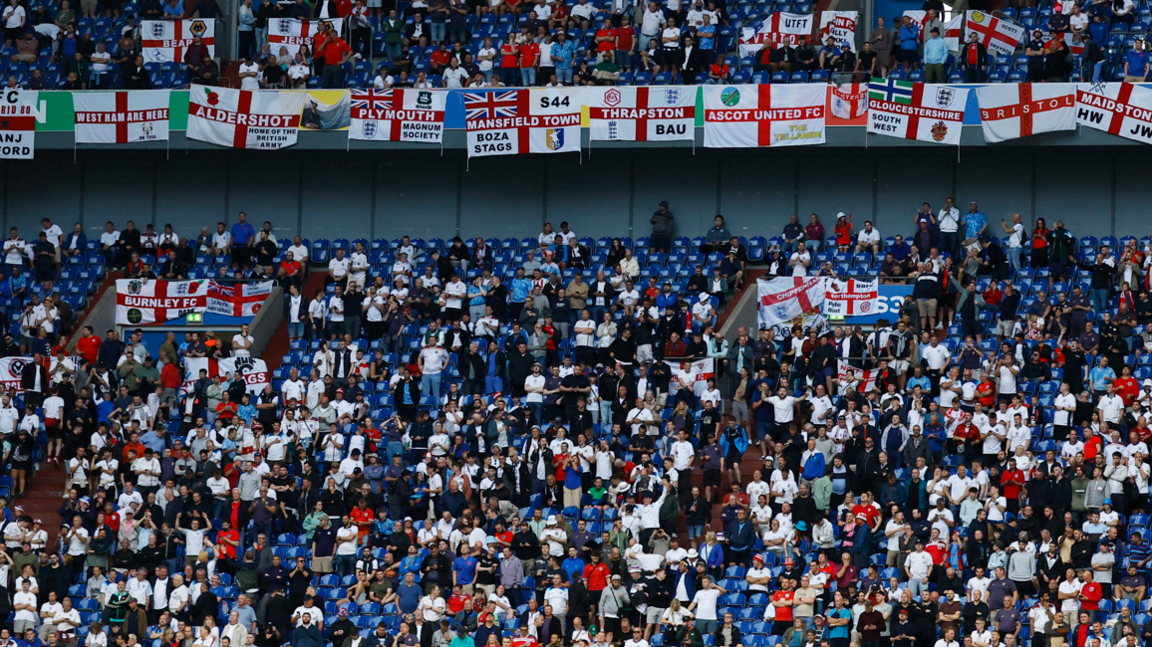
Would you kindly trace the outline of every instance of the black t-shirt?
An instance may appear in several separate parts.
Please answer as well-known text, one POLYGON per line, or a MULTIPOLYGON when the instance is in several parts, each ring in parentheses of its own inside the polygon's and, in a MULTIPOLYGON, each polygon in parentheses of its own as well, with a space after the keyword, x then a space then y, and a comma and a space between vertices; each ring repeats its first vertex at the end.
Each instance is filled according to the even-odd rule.
POLYGON ((863 51, 859 53, 858 57, 860 64, 860 68, 863 70, 870 70, 877 57, 877 53, 873 51, 863 51))
POLYGON ((280 65, 270 64, 264 68, 264 80, 268 86, 277 86, 281 84, 284 76, 284 72, 280 65))
POLYGON ((490 568, 494 569, 490 572, 487 572, 478 568, 476 574, 476 580, 477 584, 492 585, 496 584, 496 570, 495 568, 498 564, 497 560, 486 553, 482 553, 478 559, 478 566, 486 569, 490 568))

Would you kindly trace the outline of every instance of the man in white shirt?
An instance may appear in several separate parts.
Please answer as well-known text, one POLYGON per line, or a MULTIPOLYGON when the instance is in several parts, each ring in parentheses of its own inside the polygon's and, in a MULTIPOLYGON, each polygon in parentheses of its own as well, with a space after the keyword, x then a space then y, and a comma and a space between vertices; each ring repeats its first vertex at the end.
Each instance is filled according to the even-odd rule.
POLYGON ((1110 382, 1106 387, 1106 394, 1101 397, 1097 405, 1102 421, 1112 424, 1118 425, 1125 406, 1122 398, 1115 393, 1115 386, 1110 382))
POLYGON ((672 443, 671 448, 670 455, 673 460, 675 469, 679 471, 685 471, 691 469, 694 457, 694 446, 688 440, 688 435, 686 430, 681 430, 678 435, 678 440, 672 443))
POLYGON ((649 423, 653 422, 654 419, 651 411, 643 406, 643 399, 637 398, 635 403, 635 407, 628 412, 626 419, 626 424, 630 424, 632 429, 631 434, 634 436, 638 434, 641 428, 647 429, 649 423))
POLYGON ((354 283, 363 289, 366 284, 366 274, 369 267, 369 260, 364 248, 363 242, 357 242, 355 251, 352 252, 350 259, 350 268, 349 289, 354 283))
POLYGON ((15 611, 14 626, 16 634, 22 636, 27 629, 35 629, 37 624, 37 600, 36 595, 30 591, 30 582, 24 581, 21 585, 21 590, 14 595, 12 600, 15 611))
POLYGON ((914 551, 908 555, 905 565, 905 570, 909 579, 909 589, 914 597, 922 591, 927 592, 928 588, 928 579, 933 566, 932 556, 925 551, 922 539, 916 539, 914 551))
POLYGON ((250 351, 254 343, 254 338, 250 333, 250 325, 246 323, 241 325, 240 332, 234 335, 232 339, 232 355, 235 357, 251 357, 250 351))
POLYGON ((350 271, 351 265, 351 260, 345 257, 343 248, 339 248, 335 250, 335 256, 329 262, 328 266, 330 276, 334 282, 338 283, 343 286, 346 284, 346 279, 350 271))
POLYGON ((420 352, 418 360, 422 373, 420 389, 422 394, 431 395, 438 399, 440 395, 441 377, 442 372, 449 360, 449 353, 439 345, 438 339, 434 336, 430 339, 436 345, 424 347, 420 352))
POLYGON ((881 240, 879 231, 873 227, 873 223, 869 220, 864 222, 864 227, 859 233, 856 248, 856 253, 869 252, 880 253, 881 249, 881 240))

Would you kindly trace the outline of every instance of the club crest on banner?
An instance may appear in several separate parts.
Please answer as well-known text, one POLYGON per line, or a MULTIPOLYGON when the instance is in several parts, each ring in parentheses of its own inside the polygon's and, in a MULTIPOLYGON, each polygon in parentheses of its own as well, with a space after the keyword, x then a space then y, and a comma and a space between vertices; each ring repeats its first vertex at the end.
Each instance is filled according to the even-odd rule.
POLYGON ((552 129, 546 129, 546 139, 547 145, 550 150, 559 150, 563 148, 564 144, 564 130, 560 128, 556 128, 552 129))
POLYGON ((417 107, 421 109, 429 109, 432 105, 432 93, 427 91, 421 91, 417 93, 417 107))
POLYGON ((666 105, 677 105, 680 101, 680 90, 677 88, 668 88, 665 93, 666 99, 666 105))
POLYGON ((377 122, 373 120, 365 120, 362 125, 363 133, 366 138, 374 138, 377 133, 377 122))
POLYGON ((141 293, 143 282, 139 280, 133 280, 128 283, 128 293, 132 295, 138 295, 141 293))
POLYGON ((610 88, 604 95, 604 100, 605 104, 611 107, 614 107, 620 104, 622 97, 620 91, 614 88, 610 88))
POLYGON ((151 30, 153 38, 158 39, 163 39, 165 32, 165 23, 158 21, 151 23, 151 30))
POLYGON ((723 104, 730 107, 738 105, 740 101, 740 93, 737 89, 729 87, 722 91, 720 97, 723 104))
POLYGON ((951 106, 955 97, 955 93, 954 89, 947 87, 941 86, 937 88, 937 93, 936 100, 939 107, 944 108, 951 106))
POLYGON ((278 23, 280 32, 285 33, 290 32, 292 28, 292 24, 291 19, 279 19, 278 23))
POLYGON ((8 372, 10 377, 18 379, 21 377, 23 370, 27 363, 21 358, 13 358, 8 367, 8 372))
POLYGON ((948 130, 947 125, 941 121, 933 125, 931 129, 932 138, 938 142, 942 141, 946 138, 948 130))

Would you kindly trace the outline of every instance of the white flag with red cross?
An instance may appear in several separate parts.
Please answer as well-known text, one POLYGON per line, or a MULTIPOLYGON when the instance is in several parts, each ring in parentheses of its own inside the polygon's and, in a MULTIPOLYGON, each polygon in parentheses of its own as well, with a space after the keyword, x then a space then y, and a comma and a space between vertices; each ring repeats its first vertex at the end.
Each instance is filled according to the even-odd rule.
POLYGON ((710 148, 734 148, 823 144, 825 140, 826 84, 797 84, 793 85, 762 85, 704 86, 705 131, 704 146, 710 148))
POLYGON ((693 140, 695 130, 695 89, 687 89, 679 86, 586 87, 585 101, 589 108, 589 135, 591 140, 602 141, 650 141, 693 140))
POLYGON ((1152 90, 1140 85, 1128 83, 1102 83, 1100 84, 1078 84, 1076 91, 1076 119, 1079 124, 1125 138, 1152 145, 1152 90))
POLYGON ((262 359, 254 358, 249 356, 218 359, 208 358, 184 358, 184 379, 181 390, 184 394, 193 392, 201 370, 205 370, 209 378, 219 375, 225 377, 234 376, 238 373, 245 379, 247 392, 254 395, 261 393, 267 385, 271 384, 270 376, 266 362, 262 359))
POLYGON ((844 317, 869 315, 874 312, 878 301, 878 283, 876 279, 868 280, 847 279, 849 280, 829 279, 827 282, 824 305, 824 314, 829 317, 844 317))
POLYGON ((1013 55, 1016 48, 1024 37, 1027 30, 1022 26, 1008 20, 995 17, 988 13, 981 11, 967 11, 965 24, 969 34, 974 33, 979 35, 978 39, 989 51, 1008 56, 1013 55))
POLYGON ((982 127, 986 142, 999 142, 1046 132, 1069 131, 1076 129, 1075 84, 1048 84, 1015 83, 983 86, 975 89, 980 110, 982 127))
POLYGON ((349 130, 349 139, 357 140, 414 142, 435 144, 442 142, 447 91, 420 89, 369 89, 365 90, 353 89, 351 93, 351 124, 349 130))
POLYGON ((859 11, 822 11, 820 22, 820 42, 826 42, 828 38, 832 37, 838 47, 845 43, 850 45, 851 51, 856 52, 855 33, 859 18, 859 11))
POLYGON ((666 360, 672 380, 682 388, 692 388, 696 395, 702 394, 707 387, 707 380, 715 378, 714 360, 712 357, 698 360, 690 361, 666 360))
POLYGON ((116 283, 116 325, 138 325, 163 323, 180 318, 191 312, 204 312, 211 281, 206 279, 187 281, 176 281, 137 279, 118 279, 116 283))
POLYGON ((271 46, 271 52, 278 58, 281 54, 281 48, 286 48, 289 55, 294 57, 301 47, 306 45, 312 50, 315 36, 322 31, 323 26, 331 25, 334 29, 336 34, 340 34, 343 26, 343 18, 336 18, 320 20, 305 21, 289 18, 268 18, 267 23, 267 40, 271 46))
POLYGON ((820 313, 824 305, 826 289, 826 279, 822 277, 780 277, 770 280, 758 280, 759 318, 760 327, 771 327, 791 322, 803 316, 820 313))
POLYGON ((75 139, 76 143, 124 143, 148 141, 163 141, 169 139, 169 109, 170 89, 121 92, 72 93, 74 105, 75 139))
POLYGON ((841 395, 844 394, 844 387, 851 383, 855 383, 856 393, 866 393, 875 388, 877 378, 880 372, 879 369, 862 369, 851 366, 846 360, 838 359, 838 381, 842 388, 841 395))
POLYGON ((145 62, 163 63, 168 62, 184 62, 186 50, 194 41, 194 37, 200 37, 202 45, 206 46, 210 56, 215 58, 215 20, 191 19, 189 20, 174 20, 142 21, 140 31, 142 52, 145 62))
POLYGON ((231 286, 226 286, 218 284, 213 281, 209 288, 207 298, 206 311, 210 313, 233 317, 251 318, 257 314, 271 293, 274 285, 272 281, 241 283, 231 286))
POLYGON ((189 93, 189 114, 187 132, 188 138, 228 147, 273 150, 296 145, 302 109, 307 93, 275 90, 252 91, 193 85, 189 93))
POLYGON ((0 159, 33 159, 35 148, 35 132, 39 101, 39 91, 31 91, 19 89, 5 89, 0 95, 0 159))

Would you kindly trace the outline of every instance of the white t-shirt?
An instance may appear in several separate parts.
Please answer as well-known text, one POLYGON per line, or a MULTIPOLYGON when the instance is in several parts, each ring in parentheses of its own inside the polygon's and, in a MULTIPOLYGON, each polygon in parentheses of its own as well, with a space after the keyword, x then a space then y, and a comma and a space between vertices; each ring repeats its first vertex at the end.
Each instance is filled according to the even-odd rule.
MULTIPOLYGON (((526 389, 530 387, 543 389, 547 379, 542 375, 529 375, 525 380, 524 385, 526 389)), ((543 396, 542 392, 536 392, 528 391, 525 401, 529 403, 539 403, 543 402, 543 396)))
POLYGON ((37 614, 35 610, 37 603, 36 595, 30 592, 26 593, 21 591, 14 595, 13 600, 13 605, 32 605, 32 609, 23 609, 15 612, 15 621, 28 621, 35 622, 37 618, 37 614))
MULTIPOLYGON (((254 337, 250 335, 245 336, 240 333, 236 333, 233 338, 233 344, 237 343, 250 345, 254 343, 254 337)), ((235 357, 250 357, 249 347, 241 348, 233 346, 232 355, 235 357)))
POLYGON ((702 620, 716 620, 716 610, 717 600, 719 596, 719 590, 715 588, 710 589, 701 589, 696 592, 692 602, 696 604, 694 611, 697 619, 702 620))
MULTIPOLYGON (((259 89, 259 84, 256 76, 242 78, 242 82, 241 89, 246 90, 255 90, 259 89)), ((241 62, 239 70, 240 74, 249 73, 259 74, 259 67, 257 63, 246 64, 241 62)))
MULTIPOLYGON (((357 547, 357 543, 353 541, 341 541, 349 538, 358 536, 358 530, 354 527, 342 527, 337 532, 337 540, 341 542, 338 545, 336 552, 337 555, 352 555, 356 554, 357 547)), ((424 618, 428 620, 426 613, 424 618)))
MULTIPOLYGON (((15 7, 11 6, 6 6, 4 9, 4 15, 6 18, 5 26, 8 28, 17 28, 21 27, 22 21, 26 14, 24 8, 18 4, 15 7)), ((35 616, 33 613, 33 619, 35 616)))
POLYGON ((323 620, 323 614, 322 610, 315 606, 308 608, 304 606, 300 606, 295 609, 292 616, 299 616, 295 626, 298 627, 302 626, 303 622, 303 615, 310 615, 312 618, 312 625, 318 625, 319 622, 323 620))

